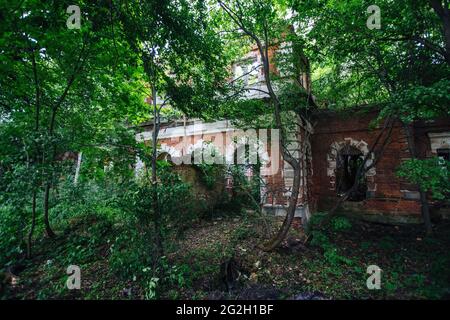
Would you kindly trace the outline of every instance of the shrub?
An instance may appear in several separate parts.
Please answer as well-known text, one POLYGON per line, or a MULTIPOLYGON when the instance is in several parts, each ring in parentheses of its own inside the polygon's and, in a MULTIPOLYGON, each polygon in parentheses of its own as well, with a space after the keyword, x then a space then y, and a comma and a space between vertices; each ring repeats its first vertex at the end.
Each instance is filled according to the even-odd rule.
POLYGON ((311 245, 320 247, 325 250, 331 246, 331 244, 327 236, 327 235, 320 231, 312 231, 311 235, 312 235, 311 245))
POLYGON ((26 225, 28 213, 22 209, 16 208, 10 205, 0 206, 0 268, 3 266, 16 260, 24 253, 25 247, 25 241, 27 229, 26 225))
MULTIPOLYGON (((122 228, 124 232, 120 232, 115 238, 111 247, 110 265, 113 272, 126 279, 134 279, 140 283, 144 289, 146 299, 153 299, 158 297, 158 288, 170 281, 175 282, 179 285, 185 285, 184 274, 182 267, 170 267, 164 257, 156 260, 155 225, 155 216, 153 210, 153 195, 154 190, 149 180, 142 176, 141 179, 129 181, 126 186, 122 195, 118 197, 118 204, 122 212, 122 228), (165 274, 165 278, 160 277, 165 274)), ((193 199, 190 186, 182 182, 178 175, 165 169, 158 173, 159 180, 157 185, 158 205, 161 216, 161 228, 163 244, 169 238, 170 234, 178 233, 198 218, 193 199)))
POLYGON ((448 194, 450 193, 450 162, 436 157, 426 159, 409 159, 403 162, 398 169, 397 174, 399 177, 406 178, 409 182, 420 185, 424 191, 430 191, 435 199, 442 200, 448 198, 448 194))
POLYGON ((323 220, 326 216, 327 215, 326 213, 318 212, 312 215, 308 221, 307 225, 306 226, 306 233, 310 234, 313 230, 317 229, 318 226, 323 220))
POLYGON ((352 225, 350 221, 345 217, 334 217, 331 221, 331 226, 333 230, 337 232, 344 231, 351 229, 352 225))

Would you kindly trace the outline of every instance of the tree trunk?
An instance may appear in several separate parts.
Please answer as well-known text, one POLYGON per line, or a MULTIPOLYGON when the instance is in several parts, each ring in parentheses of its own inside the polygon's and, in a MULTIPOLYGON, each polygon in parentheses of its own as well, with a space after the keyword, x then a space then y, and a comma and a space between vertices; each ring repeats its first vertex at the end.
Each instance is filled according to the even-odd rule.
POLYGON ((34 231, 36 223, 36 200, 37 194, 36 190, 33 191, 32 204, 32 219, 31 226, 30 230, 28 234, 27 251, 27 259, 30 259, 31 257, 32 242, 32 238, 34 231))
POLYGON ((300 184, 300 172, 299 168, 294 168, 294 172, 293 189, 289 201, 289 205, 287 209, 286 215, 282 225, 275 237, 272 238, 268 243, 264 245, 263 249, 266 251, 270 251, 274 249, 279 246, 286 237, 288 233, 294 218, 299 194, 300 184))
MULTIPOLYGON (((425 230, 427 235, 430 235, 432 232, 432 226, 430 216, 428 201, 426 193, 421 187, 420 185, 417 185, 419 191, 420 197, 421 207, 421 211, 424 223, 425 230)), ((413 134, 410 126, 406 123, 402 123, 404 128, 408 144, 409 153, 413 159, 418 159, 415 146, 413 134)))
POLYGON ((242 20, 242 16, 235 13, 227 4, 220 0, 218 2, 221 7, 226 13, 250 39, 254 41, 260 54, 263 65, 263 70, 265 82, 270 97, 270 101, 274 109, 274 114, 276 126, 281 132, 282 155, 284 160, 294 169, 294 177, 293 188, 286 216, 282 226, 276 236, 269 241, 267 245, 263 245, 263 249, 269 251, 279 246, 287 234, 294 218, 295 212, 297 205, 300 183, 300 173, 301 165, 287 150, 287 144, 284 137, 286 131, 281 119, 281 106, 278 97, 273 88, 270 73, 269 42, 269 27, 266 23, 264 26, 264 44, 256 34, 246 27, 242 20))
POLYGON ((77 185, 79 177, 81 167, 82 157, 82 153, 81 150, 78 154, 77 163, 75 173, 74 180, 74 184, 77 185))
MULTIPOLYGON (((40 122, 40 114, 41 104, 40 100, 41 94, 36 61, 35 52, 32 48, 33 55, 32 56, 32 66, 34 79, 35 89, 36 108, 35 111, 35 134, 37 134, 39 130, 40 122)), ((36 224, 36 212, 37 190, 37 186, 35 185, 35 181, 33 181, 32 210, 32 217, 31 226, 28 234, 27 247, 27 258, 30 259, 31 257, 32 243, 32 239, 36 224)), ((33 158, 34 162, 33 166, 36 165, 39 160, 37 154, 39 153, 40 147, 35 139, 34 143, 36 147, 35 155, 34 153, 33 158)), ((33 180, 36 178, 33 176, 33 180)))
POLYGON ((421 210, 424 221, 425 230, 427 235, 431 235, 432 233, 432 227, 429 209, 429 206, 427 197, 426 192, 424 192, 422 188, 419 186, 420 199, 422 207, 421 210))
MULTIPOLYGON (((51 117, 48 133, 50 138, 54 138, 54 134, 57 112, 61 105, 66 98, 68 94, 70 89, 74 82, 77 74, 81 69, 81 60, 85 49, 85 45, 83 44, 75 69, 71 76, 70 76, 66 86, 63 92, 52 108, 51 117)), ((44 220, 46 235, 52 238, 56 235, 50 227, 49 218, 49 195, 51 187, 51 181, 47 175, 47 179, 45 183, 44 200, 44 220)), ((56 153, 56 145, 52 140, 51 142, 53 151, 52 156, 50 163, 52 170, 51 174, 53 174, 53 162, 55 161, 56 153)), ((45 161, 45 157, 42 160, 43 164, 45 161)))
POLYGON ((281 227, 276 235, 266 244, 262 247, 266 252, 274 249, 280 245, 287 235, 295 215, 298 199, 300 183, 300 173, 301 167, 300 162, 291 155, 287 149, 288 144, 285 139, 286 130, 282 122, 281 115, 281 108, 280 103, 271 83, 270 72, 270 64, 267 44, 267 40, 264 49, 260 42, 257 43, 263 63, 265 81, 274 107, 274 116, 277 127, 281 132, 280 139, 281 137, 281 147, 283 160, 284 160, 294 169, 294 175, 293 188, 289 202, 285 218, 281 227))
POLYGON ((49 198, 51 187, 51 183, 48 181, 45 186, 44 197, 44 219, 45 231, 48 237, 52 238, 56 236, 52 229, 49 222, 49 198))
POLYGON ((157 105, 156 96, 157 95, 156 88, 152 85, 152 99, 154 111, 153 112, 154 119, 153 120, 153 130, 152 153, 152 174, 151 178, 153 193, 152 191, 153 202, 154 220, 155 234, 155 238, 157 253, 157 258, 161 257, 164 253, 162 240, 161 219, 161 215, 158 201, 157 184, 157 142, 159 131, 159 118, 160 116, 157 105))
MULTIPOLYGON (((45 231, 48 237, 53 238, 55 235, 50 225, 49 218, 49 199, 51 187, 51 179, 48 175, 53 175, 53 162, 55 160, 56 152, 56 145, 52 141, 52 147, 53 153, 52 151, 52 156, 50 161, 50 165, 52 172, 47 172, 46 182, 45 183, 44 196, 43 203, 44 215, 44 219, 45 231)), ((49 135, 52 139, 54 133, 54 129, 56 117, 57 110, 56 106, 52 111, 49 129, 49 135)), ((43 162, 45 162, 45 157, 43 157, 43 162)))

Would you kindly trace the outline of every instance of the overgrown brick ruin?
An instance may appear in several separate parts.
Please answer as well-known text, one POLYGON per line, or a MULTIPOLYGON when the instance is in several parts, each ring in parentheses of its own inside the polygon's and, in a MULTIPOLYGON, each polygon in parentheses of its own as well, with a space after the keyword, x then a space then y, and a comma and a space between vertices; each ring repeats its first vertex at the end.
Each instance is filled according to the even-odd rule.
MULTIPOLYGON (((304 168, 298 207, 296 216, 306 218, 312 213, 329 209, 335 204, 340 195, 339 185, 342 153, 351 158, 367 155, 380 127, 371 128, 371 122, 379 115, 375 109, 371 111, 355 113, 317 112, 313 117, 314 127, 309 138, 309 147, 304 156, 304 168)), ((356 198, 345 201, 341 209, 343 213, 353 214, 362 218, 381 222, 396 223, 421 223, 421 207, 417 188, 396 176, 395 171, 402 161, 410 157, 403 128, 397 123, 394 127, 389 141, 382 156, 374 168, 368 170, 365 176, 365 191, 356 198)), ((229 136, 234 128, 230 121, 224 120, 211 123, 173 122, 163 124, 159 136, 160 153, 162 157, 169 154, 171 158, 190 157, 192 151, 206 145, 214 145, 229 161, 231 156, 225 141, 231 141, 229 136)), ((292 187, 293 170, 281 158, 278 167, 263 161, 265 167, 275 171, 265 176, 263 169, 261 178, 267 184, 261 188, 263 211, 282 216, 292 187)), ((414 138, 421 157, 440 156, 448 159, 450 148, 450 119, 441 119, 433 121, 416 123, 414 127, 414 138)), ((433 217, 448 215, 449 209, 445 204, 434 201, 430 197, 433 217)), ((258 152, 259 159, 265 160, 280 152, 272 150, 268 142, 268 149, 258 152)), ((143 125, 144 132, 137 136, 145 140, 151 139, 151 125, 143 125)), ((301 152, 294 139, 289 143, 293 152, 301 152)), ((238 142, 233 150, 242 146, 244 142, 238 142)), ((371 164, 371 156, 367 164, 371 164)))
MULTIPOLYGON (((337 112, 315 108, 310 123, 302 125, 300 117, 293 114, 292 118, 298 130, 289 133, 288 150, 302 162, 301 177, 301 188, 295 216, 307 220, 312 213, 329 210, 337 201, 351 181, 351 167, 368 153, 381 128, 372 126, 378 115, 377 107, 363 107, 337 112)), ((403 160, 411 158, 404 130, 400 123, 396 123, 381 158, 374 167, 366 172, 363 184, 358 193, 342 204, 340 211, 369 220, 391 223, 418 223, 422 221, 419 194, 417 187, 408 183, 396 176, 396 170, 403 160)), ((230 147, 230 133, 235 129, 229 120, 206 123, 193 119, 187 119, 163 123, 159 135, 160 154, 167 153, 171 158, 190 157, 193 150, 202 148, 203 144, 213 144, 228 162, 232 160, 234 149, 230 147)), ((261 189, 262 207, 263 211, 277 215, 283 215, 292 189, 294 171, 287 162, 282 159, 279 150, 271 150, 271 144, 267 143, 264 151, 258 150, 258 156, 263 164, 261 178, 264 184, 261 189), (278 156, 278 163, 275 167, 268 159, 273 159, 278 156)), ((450 118, 413 123, 414 142, 420 158, 439 156, 449 160, 450 150, 450 118)), ((241 68, 237 62, 233 67, 233 73, 240 78, 245 75, 243 81, 255 90, 246 92, 245 99, 265 99, 269 97, 263 93, 266 89, 262 68, 252 68, 262 62, 256 46, 243 59, 245 66, 241 68)), ((449 204, 430 200, 432 217, 443 217, 450 216, 449 204)), ((138 140, 150 141, 152 137, 152 123, 140 125, 143 132, 137 135, 138 140)), ((306 89, 310 87, 310 78, 303 73, 299 78, 299 83, 306 89)), ((269 48, 269 57, 275 56, 279 48, 269 48)), ((271 72, 281 75, 276 65, 271 63, 271 72)), ((365 166, 370 165, 374 159, 374 155, 370 153, 365 166)), ((238 142, 234 147, 239 148, 246 143, 238 142)))
MULTIPOLYGON (((386 222, 421 222, 421 207, 417 187, 407 183, 396 176, 395 171, 402 161, 411 158, 408 148, 404 130, 397 122, 394 127, 389 141, 381 158, 374 168, 368 171, 366 175, 366 182, 367 188, 364 199, 360 201, 346 201, 343 206, 343 210, 362 216, 367 219, 386 222)), ((363 154, 367 153, 380 128, 369 129, 372 121, 379 115, 375 110, 367 113, 359 114, 348 112, 342 114, 330 113, 321 113, 316 115, 316 124, 312 142, 313 164, 314 172, 311 185, 314 202, 314 207, 318 210, 327 210, 334 204, 338 196, 336 185, 337 160, 335 155, 348 146, 352 146, 363 154)), ((440 156, 448 159, 450 144, 450 119, 440 119, 433 121, 416 123, 413 130, 415 143, 421 157, 440 156)), ((432 208, 435 214, 448 214, 448 207, 441 207, 439 203, 432 201, 432 208)))

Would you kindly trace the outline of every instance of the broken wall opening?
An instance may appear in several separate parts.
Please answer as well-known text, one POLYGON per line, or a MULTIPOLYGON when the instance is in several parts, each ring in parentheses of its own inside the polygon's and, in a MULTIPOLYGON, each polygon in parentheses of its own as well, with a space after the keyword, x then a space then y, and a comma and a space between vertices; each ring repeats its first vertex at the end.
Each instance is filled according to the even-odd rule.
MULTIPOLYGON (((358 168, 361 166, 364 160, 364 155, 360 150, 350 145, 346 145, 338 152, 336 162, 336 191, 339 196, 343 195, 352 188, 356 181, 358 168)), ((361 176, 359 181, 358 188, 349 195, 348 201, 361 201, 366 199, 367 187, 367 181, 365 176, 361 176)))

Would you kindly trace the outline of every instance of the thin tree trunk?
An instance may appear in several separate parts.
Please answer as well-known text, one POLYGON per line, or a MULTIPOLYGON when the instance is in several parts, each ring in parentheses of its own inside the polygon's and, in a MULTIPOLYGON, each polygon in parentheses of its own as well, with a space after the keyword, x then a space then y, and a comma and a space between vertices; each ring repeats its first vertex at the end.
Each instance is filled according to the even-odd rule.
MULTIPOLYGON (((55 234, 52 229, 49 220, 49 200, 51 187, 51 179, 47 178, 45 185, 44 191, 43 206, 44 215, 43 219, 45 228, 46 235, 50 238, 56 237, 55 236, 55 234)), ((53 170, 53 165, 52 168, 53 170)))
MULTIPOLYGON (((40 100, 41 94, 38 75, 35 53, 34 49, 31 49, 32 53, 32 65, 35 88, 36 109, 35 114, 35 135, 39 131, 40 121, 39 122, 40 116, 41 103, 40 100)), ((34 184, 35 184, 34 177, 33 178, 33 185, 32 206, 32 217, 31 226, 28 234, 27 245, 27 258, 30 259, 32 254, 32 239, 36 224, 36 210, 37 192, 37 188, 34 184)), ((35 144, 36 148, 34 157, 34 162, 33 166, 36 165, 39 160, 37 155, 39 152, 39 145, 35 140, 35 144)))
POLYGON ((158 201, 157 184, 157 142, 159 131, 159 119, 160 115, 158 110, 156 98, 156 88, 152 85, 152 99, 154 111, 153 112, 154 119, 153 120, 153 130, 152 153, 152 174, 151 178, 153 193, 152 191, 153 201, 154 221, 155 233, 155 237, 157 252, 157 258, 161 257, 164 253, 162 240, 161 219, 161 215, 158 201))
POLYGON ((82 154, 81 150, 78 154, 76 169, 75 171, 74 184, 77 185, 79 177, 81 166, 82 158, 82 154))
POLYGON ((300 175, 296 174, 296 170, 294 168, 294 172, 293 189, 289 201, 289 205, 286 211, 286 215, 282 225, 278 232, 268 243, 264 245, 263 249, 266 251, 270 251, 278 247, 281 243, 286 237, 288 233, 294 218, 297 206, 297 202, 299 194, 300 184, 300 175))
MULTIPOLYGON (((417 186, 420 196, 421 207, 421 211, 424 223, 425 230, 427 235, 430 235, 432 232, 432 226, 430 216, 428 201, 426 193, 421 187, 422 186, 418 185, 417 186)), ((403 125, 407 139, 409 152, 412 159, 418 159, 415 146, 414 137, 411 128, 407 123, 403 123, 403 125)))
POLYGON ((281 227, 276 235, 263 246, 264 251, 270 251, 278 247, 285 238, 290 228, 295 215, 298 199, 300 184, 300 174, 301 166, 299 161, 293 157, 287 149, 288 144, 285 140, 286 131, 281 119, 281 108, 280 103, 271 83, 270 72, 270 65, 268 49, 267 30, 266 31, 265 47, 264 48, 258 40, 257 43, 263 63, 265 81, 274 107, 274 115, 276 124, 281 133, 280 137, 281 139, 281 148, 283 160, 284 160, 294 169, 294 177, 292 191, 285 218, 281 227))
POLYGON ((285 140, 286 131, 281 119, 281 104, 273 88, 270 75, 269 40, 268 24, 264 22, 264 44, 261 40, 255 33, 248 29, 242 20, 242 16, 233 11, 227 4, 220 0, 218 0, 218 3, 226 13, 248 37, 252 39, 256 44, 262 60, 265 83, 267 87, 270 98, 270 101, 274 109, 274 114, 276 126, 281 132, 281 138, 282 154, 283 160, 287 162, 294 170, 294 175, 293 188, 286 216, 282 226, 277 234, 265 245, 263 245, 263 249, 269 251, 279 246, 286 236, 293 221, 297 205, 300 183, 300 174, 301 166, 299 161, 293 157, 287 149, 287 144, 285 140))
POLYGON ((36 223, 36 200, 37 194, 36 190, 33 191, 32 204, 32 221, 30 230, 28 234, 27 249, 27 258, 29 259, 31 258, 32 242, 32 238, 34 231, 36 223))
POLYGON ((52 229, 50 225, 49 218, 49 198, 51 187, 51 182, 47 181, 44 192, 44 221, 45 231, 48 237, 52 238, 56 236, 52 229))
MULTIPOLYGON (((48 237, 53 238, 55 235, 50 225, 49 218, 49 201, 51 186, 51 178, 47 175, 45 184, 44 193, 43 203, 44 217, 44 221, 45 231, 48 237)), ((56 116, 56 112, 57 114, 58 107, 54 107, 52 110, 51 119, 49 129, 49 136, 53 138, 56 116)), ((52 141, 53 147, 53 152, 51 157, 50 164, 52 171, 50 174, 53 174, 53 162, 56 155, 56 146, 52 141)), ((46 160, 43 158, 43 162, 46 160)), ((67 89, 65 92, 69 90, 67 89)))
MULTIPOLYGON (((81 63, 84 51, 85 51, 85 44, 83 44, 74 70, 67 82, 65 89, 52 108, 51 118, 48 131, 50 139, 54 137, 54 133, 57 113, 60 107, 65 100, 69 92, 69 91, 82 67, 82 63, 81 63)), ((47 175, 47 179, 45 183, 44 198, 44 218, 45 230, 48 237, 53 238, 55 235, 50 225, 49 218, 49 199, 51 187, 51 180, 47 175)), ((56 145, 52 140, 53 150, 52 157, 50 161, 50 165, 52 169, 52 175, 54 170, 53 165, 56 155, 56 145)), ((45 162, 44 157, 41 161, 45 162)))

